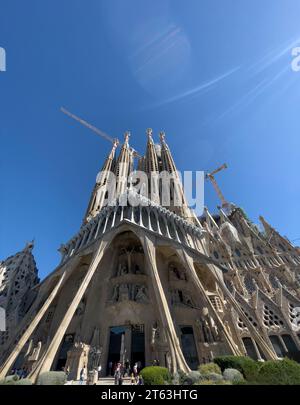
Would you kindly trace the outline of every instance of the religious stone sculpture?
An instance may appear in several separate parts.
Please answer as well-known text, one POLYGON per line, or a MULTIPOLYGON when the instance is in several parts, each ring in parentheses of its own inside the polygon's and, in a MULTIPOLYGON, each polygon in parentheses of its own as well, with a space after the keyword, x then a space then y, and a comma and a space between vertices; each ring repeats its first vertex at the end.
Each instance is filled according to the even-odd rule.
POLYGON ((75 315, 79 316, 83 314, 85 309, 85 303, 84 299, 82 299, 77 308, 75 312, 75 315))
POLYGON ((137 286, 137 292, 135 296, 135 300, 136 302, 140 302, 144 303, 148 302, 147 291, 145 286, 143 285, 139 286, 137 286))
POLYGON ((120 263, 119 266, 118 272, 118 276, 122 276, 128 274, 128 268, 126 263, 120 263))
POLYGON ((210 343, 217 342, 220 338, 218 328, 213 319, 209 314, 208 309, 207 307, 204 307, 202 311, 202 317, 196 321, 196 323, 198 327, 200 335, 200 340, 205 343, 210 343))
POLYGON ((113 302, 117 302, 119 297, 119 287, 117 284, 115 287, 114 285, 113 294, 111 300, 113 302))
POLYGON ((152 345, 155 345, 156 342, 158 337, 158 326, 157 322, 155 322, 152 327, 151 342, 152 345))
POLYGON ((130 299, 129 294, 129 286, 126 284, 121 284, 119 287, 119 297, 118 301, 124 301, 130 299))

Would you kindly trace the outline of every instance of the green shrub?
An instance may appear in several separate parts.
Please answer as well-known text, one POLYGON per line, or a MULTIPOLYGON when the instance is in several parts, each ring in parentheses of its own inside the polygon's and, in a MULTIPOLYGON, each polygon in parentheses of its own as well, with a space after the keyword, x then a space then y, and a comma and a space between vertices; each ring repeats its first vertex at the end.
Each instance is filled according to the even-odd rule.
POLYGON ((204 364, 200 365, 198 369, 201 374, 204 375, 209 374, 207 373, 212 373, 221 374, 221 370, 217 363, 208 363, 206 364, 204 364))
POLYGON ((45 372, 40 375, 39 375, 37 383, 37 385, 63 385, 66 383, 67 377, 66 379, 66 374, 62 371, 48 371, 50 372, 45 372))
POLYGON ((234 381, 239 381, 244 380, 243 376, 240 371, 235 369, 230 368, 226 368, 223 373, 223 377, 225 380, 234 381))
POLYGON ((184 375, 183 379, 182 377, 182 384, 185 385, 192 385, 200 381, 203 377, 199 371, 190 371, 188 374, 184 375))
POLYGON ((201 380, 197 383, 194 385, 230 385, 232 384, 231 381, 226 381, 223 379, 216 381, 215 381, 208 379, 203 379, 205 380, 201 380))
POLYGON ((22 378, 24 379, 21 379, 15 382, 15 385, 31 385, 33 384, 31 380, 26 378, 22 378))
POLYGON ((223 380, 223 378, 222 374, 214 373, 208 373, 202 378, 204 379, 208 379, 216 382, 219 381, 223 380))
POLYGON ((179 369, 178 370, 173 376, 172 380, 172 384, 174 385, 182 385, 186 375, 186 373, 179 369))
POLYGON ((214 359, 214 362, 219 365, 223 373, 224 369, 231 368, 236 369, 241 372, 246 380, 251 381, 255 381, 257 377, 259 368, 259 363, 255 361, 249 357, 245 356, 219 356, 214 359))
POLYGON ((15 385, 18 380, 19 380, 19 376, 15 374, 16 375, 10 375, 1 380, 0 381, 0 385, 15 385))
POLYGON ((257 383, 263 385, 300 385, 300 365, 294 361, 286 358, 282 360, 268 361, 264 362, 261 366, 257 378, 257 383))
POLYGON ((166 383, 170 383, 171 381, 171 376, 169 370, 166 368, 158 366, 149 366, 151 367, 146 367, 140 371, 144 381, 145 386, 146 385, 163 385, 166 383))
POLYGON ((253 381, 252 383, 248 383, 245 379, 241 380, 235 380, 231 381, 232 385, 253 385, 253 381))

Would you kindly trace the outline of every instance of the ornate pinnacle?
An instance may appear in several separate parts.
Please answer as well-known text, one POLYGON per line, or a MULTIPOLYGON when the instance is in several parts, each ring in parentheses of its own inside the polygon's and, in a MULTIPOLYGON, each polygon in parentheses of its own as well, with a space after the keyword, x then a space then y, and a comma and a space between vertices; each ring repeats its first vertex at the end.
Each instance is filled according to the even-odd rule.
POLYGON ((159 133, 160 139, 162 142, 165 140, 165 133, 166 132, 162 131, 159 133))
POLYGON ((148 137, 152 137, 152 131, 153 133, 152 128, 148 128, 146 131, 146 132, 148 136, 148 137))
POLYGON ((113 141, 113 147, 116 148, 117 148, 119 144, 119 141, 116 137, 113 141))
POLYGON ((124 135, 124 141, 127 143, 129 141, 130 133, 129 131, 126 131, 124 135))

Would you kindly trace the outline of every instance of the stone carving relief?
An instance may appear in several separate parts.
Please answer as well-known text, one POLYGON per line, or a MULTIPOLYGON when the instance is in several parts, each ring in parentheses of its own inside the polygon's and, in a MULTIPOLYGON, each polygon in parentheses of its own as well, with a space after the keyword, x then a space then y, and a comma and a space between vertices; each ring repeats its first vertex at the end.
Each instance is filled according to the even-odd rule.
POLYGON ((137 291, 136 292, 134 300, 138 302, 140 302, 144 303, 148 302, 148 298, 146 289, 147 288, 143 285, 140 286, 136 286, 137 291))
POLYGON ((122 284, 115 285, 113 289, 112 296, 109 302, 112 303, 125 301, 130 300, 141 303, 148 303, 149 301, 148 294, 148 290, 146 286, 145 285, 141 285, 121 283, 122 284))
POLYGON ((172 264, 170 264, 169 267, 169 271, 170 279, 176 280, 180 280, 187 281, 186 273, 185 270, 181 269, 179 269, 176 265, 172 264))
POLYGON ((126 274, 128 274, 128 267, 126 263, 119 263, 118 271, 117 274, 118 276, 122 276, 126 274))
POLYGON ((85 305, 85 299, 83 298, 79 304, 75 312, 75 315, 78 316, 82 315, 84 312, 86 303, 85 305))
POLYGON ((151 334, 151 344, 152 348, 160 346, 165 346, 167 343, 167 339, 166 335, 165 330, 160 327, 158 322, 157 321, 152 325, 151 334))
POLYGON ((37 361, 39 357, 42 346, 42 344, 40 340, 34 348, 33 347, 32 353, 28 356, 28 360, 31 361, 37 361))
POLYGON ((208 310, 205 306, 203 309, 201 318, 196 321, 200 335, 200 338, 201 342, 206 343, 214 343, 220 340, 220 336, 219 333, 218 328, 212 317, 208 314, 208 310))
POLYGON ((141 253, 143 252, 142 247, 137 246, 130 249, 126 248, 122 248, 121 251, 120 261, 117 268, 116 275, 117 276, 123 276, 127 274, 144 274, 144 273, 140 266, 136 261, 134 255, 137 253, 141 253))
POLYGON ((177 305, 182 306, 192 307, 194 306, 191 298, 184 292, 182 290, 174 289, 175 290, 171 290, 171 301, 173 305, 177 305))

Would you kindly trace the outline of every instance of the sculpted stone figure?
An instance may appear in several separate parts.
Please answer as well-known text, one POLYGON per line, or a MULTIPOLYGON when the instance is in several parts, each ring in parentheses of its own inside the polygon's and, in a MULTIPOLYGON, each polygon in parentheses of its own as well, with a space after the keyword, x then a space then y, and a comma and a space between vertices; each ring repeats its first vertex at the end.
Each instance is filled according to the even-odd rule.
POLYGON ((219 333, 218 328, 212 317, 208 318, 210 319, 211 332, 213 336, 214 340, 214 341, 218 341, 219 339, 219 333))
POLYGON ((119 265, 118 276, 122 276, 126 274, 128 274, 128 268, 126 264, 124 263, 120 263, 119 265))
POLYGON ((214 341, 213 336, 211 331, 210 326, 207 320, 202 318, 202 322, 203 332, 205 340, 205 342, 210 343, 212 343, 214 341))
POLYGON ((200 340, 206 343, 211 343, 215 342, 219 339, 219 335, 218 328, 214 321, 212 317, 209 316, 208 309, 207 307, 204 307, 202 311, 202 316, 199 321, 197 319, 196 323, 199 329, 200 335, 200 340))
POLYGON ((178 269, 175 265, 171 264, 169 266, 169 270, 171 274, 171 277, 176 278, 174 279, 182 280, 186 281, 186 276, 185 271, 181 270, 178 269))
POLYGON ((113 302, 117 302, 119 297, 119 286, 117 285, 115 286, 114 287, 113 294, 111 300, 113 302))
POLYGON ((81 301, 78 306, 75 313, 78 317, 79 316, 83 314, 85 309, 85 304, 84 300, 81 300, 81 301))
POLYGON ((189 307, 192 307, 193 305, 191 298, 186 295, 183 295, 183 304, 189 307))
POLYGON ((29 356, 29 360, 32 361, 36 361, 38 360, 42 345, 41 341, 40 340, 37 344, 37 346, 33 348, 32 354, 29 356))
POLYGON ((156 342, 158 337, 158 325, 156 321, 153 325, 152 329, 151 342, 152 345, 155 345, 156 342))
POLYGON ((142 274, 142 270, 140 269, 139 265, 136 264, 134 267, 134 270, 135 274, 142 274))
POLYGON ((142 285, 143 286, 138 286, 138 289, 135 297, 135 301, 139 302, 143 302, 144 303, 148 302, 147 292, 146 287, 142 285))
POLYGON ((129 294, 129 288, 127 284, 121 284, 119 287, 119 297, 118 301, 124 301, 130 299, 129 294))

